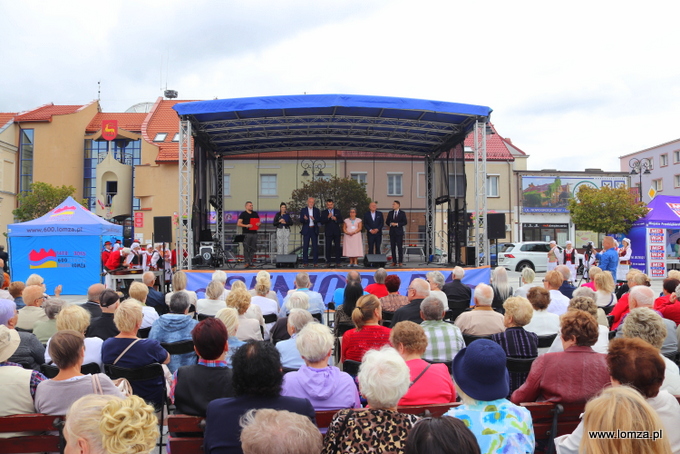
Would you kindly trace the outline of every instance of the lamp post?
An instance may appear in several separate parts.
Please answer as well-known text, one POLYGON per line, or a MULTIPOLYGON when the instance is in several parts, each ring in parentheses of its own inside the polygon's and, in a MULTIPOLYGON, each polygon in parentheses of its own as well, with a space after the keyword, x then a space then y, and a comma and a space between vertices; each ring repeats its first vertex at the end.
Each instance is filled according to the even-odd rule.
POLYGON ((300 165, 304 170, 302 174, 303 177, 309 177, 311 173, 307 170, 311 170, 312 181, 314 181, 317 177, 320 178, 325 176, 322 171, 326 166, 325 160, 315 160, 305 159, 301 161, 300 165), (315 172, 318 170, 318 173, 315 172))
POLYGON ((642 201, 642 176, 643 174, 647 175, 651 174, 652 163, 651 159, 647 158, 643 158, 639 159, 635 158, 631 158, 629 162, 630 171, 630 175, 639 175, 639 183, 638 187, 639 197, 640 201, 642 201))

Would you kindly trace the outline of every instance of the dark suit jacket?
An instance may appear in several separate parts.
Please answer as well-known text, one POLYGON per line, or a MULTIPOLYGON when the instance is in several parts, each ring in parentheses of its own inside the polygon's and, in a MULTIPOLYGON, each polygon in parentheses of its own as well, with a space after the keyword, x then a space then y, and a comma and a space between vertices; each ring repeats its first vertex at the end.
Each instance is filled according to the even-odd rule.
POLYGON ((465 310, 470 307, 471 295, 471 289, 460 280, 455 278, 452 282, 447 283, 443 286, 442 290, 447 296, 449 308, 454 311, 459 310, 465 310))
POLYGON ((573 297, 573 293, 576 288, 567 281, 563 281, 563 282, 559 289, 558 290, 565 296, 570 299, 573 297))
POLYGON ((326 234, 340 234, 342 230, 341 226, 343 223, 343 219, 340 210, 334 207, 333 213, 336 217, 336 222, 329 218, 329 210, 325 210, 321 212, 320 223, 325 226, 325 230, 326 234))
POLYGON ((91 317, 91 319, 94 319, 101 316, 102 314, 101 305, 100 307, 99 303, 88 301, 81 306, 81 307, 85 309, 90 313, 91 317))
POLYGON ((241 416, 251 409, 257 409, 264 408, 289 411, 309 417, 311 421, 315 423, 315 411, 310 402, 306 399, 282 396, 278 397, 248 396, 237 396, 239 397, 217 399, 208 404, 204 440, 204 454, 242 454, 240 438, 241 429, 239 422, 241 416))
POLYGON ((386 223, 389 227, 390 231, 390 235, 395 233, 399 234, 403 234, 403 227, 408 223, 406 215, 404 211, 400 209, 398 215, 395 220, 394 214, 394 210, 391 210, 388 214, 387 218, 386 223), (398 227, 391 227, 390 224, 394 222, 398 223, 398 227))
POLYGON ((401 321, 408 320, 418 324, 421 324, 423 321, 420 315, 420 305, 423 299, 414 299, 406 305, 400 308, 394 312, 391 323, 391 327, 395 327, 397 323, 401 321))
POLYGON ((379 230, 378 234, 381 234, 384 226, 384 220, 382 212, 376 210, 376 214, 375 221, 373 221, 370 211, 366 212, 363 219, 363 224, 367 232, 374 229, 378 229, 379 230))
POLYGON ((319 209, 315 207, 313 209, 314 224, 313 231, 314 232, 310 231, 309 220, 305 220, 305 216, 308 216, 308 207, 304 207, 300 212, 301 233, 304 235, 311 233, 318 234, 321 215, 319 209))
POLYGON ((147 287, 149 291, 146 301, 146 305, 152 307, 156 310, 159 315, 163 315, 168 313, 169 309, 165 301, 164 295, 160 292, 156 290, 151 287, 147 287))

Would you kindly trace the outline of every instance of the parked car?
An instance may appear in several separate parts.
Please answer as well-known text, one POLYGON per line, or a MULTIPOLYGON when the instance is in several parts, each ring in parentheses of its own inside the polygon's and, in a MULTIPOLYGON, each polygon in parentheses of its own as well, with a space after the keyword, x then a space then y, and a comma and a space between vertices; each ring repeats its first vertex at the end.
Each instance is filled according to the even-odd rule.
POLYGON ((511 271, 521 271, 527 267, 539 272, 543 272, 547 270, 547 254, 550 250, 550 246, 548 242, 519 242, 517 243, 504 243, 498 254, 498 266, 501 266, 511 271))

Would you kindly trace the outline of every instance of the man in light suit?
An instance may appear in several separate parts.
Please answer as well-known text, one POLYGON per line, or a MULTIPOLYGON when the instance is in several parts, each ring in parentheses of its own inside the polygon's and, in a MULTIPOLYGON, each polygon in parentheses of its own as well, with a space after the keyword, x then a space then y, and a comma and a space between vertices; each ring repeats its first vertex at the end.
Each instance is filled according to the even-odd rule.
POLYGON ((382 212, 378 211, 376 202, 371 202, 369 206, 369 211, 364 215, 363 224, 366 229, 368 246, 367 254, 381 254, 382 230, 384 226, 384 221, 382 212))
POLYGON ((310 239, 312 244, 313 261, 314 267, 318 267, 318 242, 319 224, 321 217, 319 209, 314 206, 315 201, 314 197, 309 197, 307 203, 307 207, 303 208, 300 213, 300 220, 302 228, 301 232, 303 236, 303 267, 308 266, 309 259, 308 254, 308 250, 310 239))
POLYGON ((331 267, 331 259, 333 255, 333 251, 335 251, 335 261, 336 267, 339 267, 341 259, 341 255, 340 242, 343 219, 340 210, 335 208, 333 200, 328 199, 326 202, 327 209, 322 212, 321 213, 320 223, 325 226, 325 254, 327 267, 331 267))
POLYGON ((405 213, 400 208, 400 202, 396 200, 392 204, 393 209, 388 214, 386 223, 389 227, 392 258, 393 266, 398 266, 403 267, 403 250, 404 228, 407 224, 407 218, 405 213))

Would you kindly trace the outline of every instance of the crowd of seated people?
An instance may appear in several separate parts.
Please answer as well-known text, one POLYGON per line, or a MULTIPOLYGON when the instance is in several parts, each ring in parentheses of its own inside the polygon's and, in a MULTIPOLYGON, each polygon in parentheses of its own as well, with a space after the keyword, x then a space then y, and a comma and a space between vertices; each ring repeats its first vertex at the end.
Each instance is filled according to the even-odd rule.
MULTIPOLYGON (((477 284, 471 306, 457 314, 450 312, 453 292, 435 271, 410 282, 389 326, 383 320, 383 301, 397 301, 393 276, 374 275, 381 281, 366 294, 359 277, 349 275, 334 322, 352 325, 337 343, 331 327, 314 319, 310 306, 319 311, 319 301, 305 272, 296 278, 296 289, 279 302, 266 271, 260 272, 252 290, 238 280, 227 290, 225 272, 215 273, 205 295, 217 310, 195 321, 191 306, 193 298, 181 273, 170 295, 155 289, 152 282, 130 287, 130 299, 95 283, 82 306, 46 297, 43 281, 36 278, 21 293, 28 310, 22 321, 35 333, 14 330, 21 315, 14 300, 0 300, 0 416, 23 413, 68 414, 64 435, 68 450, 77 444, 91 452, 150 452, 158 440, 157 410, 163 405, 165 388, 178 414, 206 417, 205 453, 272 453, 275 447, 302 453, 379 452, 411 453, 468 452, 533 452, 536 446, 530 411, 519 404, 538 401, 579 404, 586 410, 575 432, 555 440, 557 452, 680 452, 680 435, 671 429, 680 422, 680 371, 676 363, 677 337, 673 315, 679 306, 677 281, 669 278, 664 283, 664 296, 653 295, 642 272, 628 273, 630 289, 617 301, 609 287, 609 272, 602 272, 595 289, 575 288, 557 267, 541 286, 526 286, 527 298, 507 296, 501 300, 502 309, 493 305, 504 286, 502 273, 495 273, 495 286, 477 284), (130 383, 135 397, 126 397, 106 374, 83 374, 82 365, 89 363, 135 368, 158 363, 169 365, 169 385, 164 377, 130 383), (592 430, 662 430, 665 436, 658 441, 596 440, 586 435, 592 430), (445 417, 426 418, 398 412, 400 406, 452 403, 445 417), (191 340, 196 353, 185 354, 188 362, 168 353, 160 344, 191 340), (355 377, 341 370, 333 361, 333 348, 341 349, 341 360, 360 363, 355 377), (611 332, 602 320, 606 311, 617 308, 625 301, 617 330, 611 332), (114 449, 110 441, 120 437, 125 412, 137 431, 135 440, 121 439, 114 449), (533 360, 529 373, 508 373, 508 357, 533 360), (337 410, 328 429, 315 426, 315 411, 337 410), (557 334, 549 351, 538 351, 538 336, 557 334), (148 304, 152 289, 162 295, 164 307, 148 304), (110 420, 109 427, 92 429, 92 417, 110 420), (37 370, 47 363, 56 370, 49 380, 37 370), (263 324, 263 314, 285 315, 263 324), (147 339, 139 335, 153 317, 147 339), (598 308, 607 293, 611 303, 598 308), (35 332, 46 337, 44 347, 35 332)), ((201 313, 205 302, 196 299, 196 312, 201 313)))

